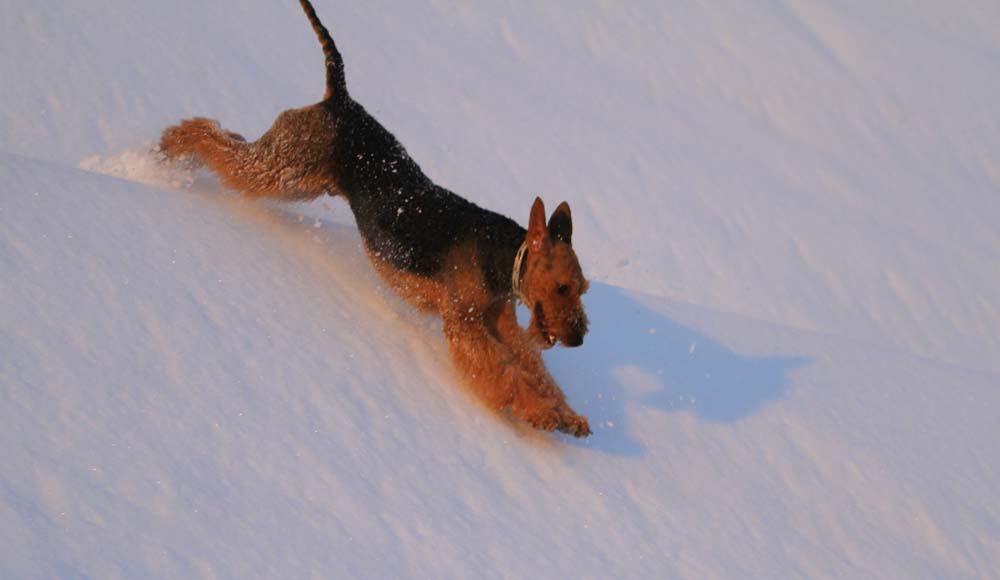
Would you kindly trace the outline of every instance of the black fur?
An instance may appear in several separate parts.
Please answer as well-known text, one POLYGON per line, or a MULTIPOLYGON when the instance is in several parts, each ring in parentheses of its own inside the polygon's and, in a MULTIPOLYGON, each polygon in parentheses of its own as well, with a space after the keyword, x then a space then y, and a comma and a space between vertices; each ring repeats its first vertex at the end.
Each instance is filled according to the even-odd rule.
POLYGON ((325 98, 329 98, 339 93, 346 94, 346 82, 342 58, 332 38, 325 27, 321 22, 309 0, 300 0, 300 4, 312 26, 319 40, 325 56, 326 78, 327 88, 325 98))
POLYGON ((572 227, 571 219, 568 213, 564 213, 556 211, 550 218, 548 226, 550 238, 554 241, 561 241, 567 243, 571 243, 572 227))
POLYGON ((332 93, 321 105, 329 108, 336 121, 336 136, 331 160, 336 192, 347 198, 364 242, 372 254, 399 269, 429 277, 439 272, 447 251, 460 244, 475 241, 483 274, 490 291, 497 293, 510 292, 510 274, 515 254, 527 231, 507 217, 482 208, 431 181, 393 135, 366 111, 363 106, 352 99, 345 88, 332 93))

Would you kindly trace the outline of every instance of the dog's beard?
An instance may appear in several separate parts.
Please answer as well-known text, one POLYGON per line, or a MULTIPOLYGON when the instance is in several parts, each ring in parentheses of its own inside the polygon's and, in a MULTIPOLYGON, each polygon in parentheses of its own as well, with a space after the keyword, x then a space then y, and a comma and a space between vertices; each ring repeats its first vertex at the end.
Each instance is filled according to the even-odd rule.
POLYGON ((535 331, 536 335, 539 339, 542 347, 547 349, 553 347, 557 340, 556 336, 550 332, 546 323, 546 319, 541 302, 536 302, 533 310, 532 325, 535 331))

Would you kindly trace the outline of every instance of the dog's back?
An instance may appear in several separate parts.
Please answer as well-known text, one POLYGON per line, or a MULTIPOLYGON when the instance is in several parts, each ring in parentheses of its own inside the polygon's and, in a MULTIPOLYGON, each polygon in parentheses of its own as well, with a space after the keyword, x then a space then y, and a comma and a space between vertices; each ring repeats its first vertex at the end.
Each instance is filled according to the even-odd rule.
POLYGON ((526 231, 507 217, 481 208, 431 181, 395 137, 350 96, 347 89, 342 58, 332 38, 317 16, 309 0, 299 0, 323 48, 327 74, 325 99, 317 106, 328 107, 337 117, 334 157, 330 169, 337 192, 347 197, 369 252, 379 259, 389 261, 393 267, 424 276, 432 276, 440 270, 450 248, 484 237, 489 240, 479 250, 487 283, 499 290, 507 283, 510 273, 500 270, 500 265, 510 267, 505 255, 519 246, 526 231), (503 253, 503 260, 496 255, 497 251, 503 253))

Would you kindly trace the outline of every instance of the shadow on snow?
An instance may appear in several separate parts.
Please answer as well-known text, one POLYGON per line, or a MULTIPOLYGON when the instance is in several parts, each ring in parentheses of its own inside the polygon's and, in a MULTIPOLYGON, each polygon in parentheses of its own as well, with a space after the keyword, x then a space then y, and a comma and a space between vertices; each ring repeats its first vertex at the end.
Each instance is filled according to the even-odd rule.
POLYGON ((789 372, 809 362, 802 357, 750 357, 739 355, 706 335, 676 322, 640 302, 626 291, 606 284, 593 283, 585 301, 591 325, 584 345, 579 348, 552 350, 546 356, 552 374, 562 386, 574 408, 589 418, 594 435, 579 445, 617 455, 641 455, 646 446, 630 438, 629 433, 641 430, 643 426, 627 424, 626 406, 649 406, 664 412, 687 411, 708 422, 734 423, 755 413, 768 403, 784 397, 789 384, 789 372))

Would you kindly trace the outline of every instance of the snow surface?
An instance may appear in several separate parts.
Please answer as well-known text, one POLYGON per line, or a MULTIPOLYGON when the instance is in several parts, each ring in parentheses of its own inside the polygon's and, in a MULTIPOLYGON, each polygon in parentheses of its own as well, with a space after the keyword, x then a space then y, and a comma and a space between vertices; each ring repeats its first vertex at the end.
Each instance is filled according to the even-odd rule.
POLYGON ((590 417, 595 434, 585 441, 536 433, 488 412, 463 390, 450 368, 437 321, 412 312, 372 275, 344 202, 329 198, 298 207, 249 202, 219 188, 210 177, 158 166, 145 151, 163 127, 181 118, 205 114, 250 137, 265 130, 278 111, 312 102, 322 94, 322 55, 296 2, 6 1, 0 13, 0 578, 601 577, 668 578, 1000 578, 1000 245, 1000 5, 992 0, 882 2, 679 0, 633 3, 412 2, 382 6, 319 0, 316 9, 339 42, 353 95, 394 132, 433 178, 472 200, 525 221, 534 195, 574 206, 575 243, 593 287, 585 299, 593 328, 583 348, 550 350, 545 358, 575 406, 590 417))

